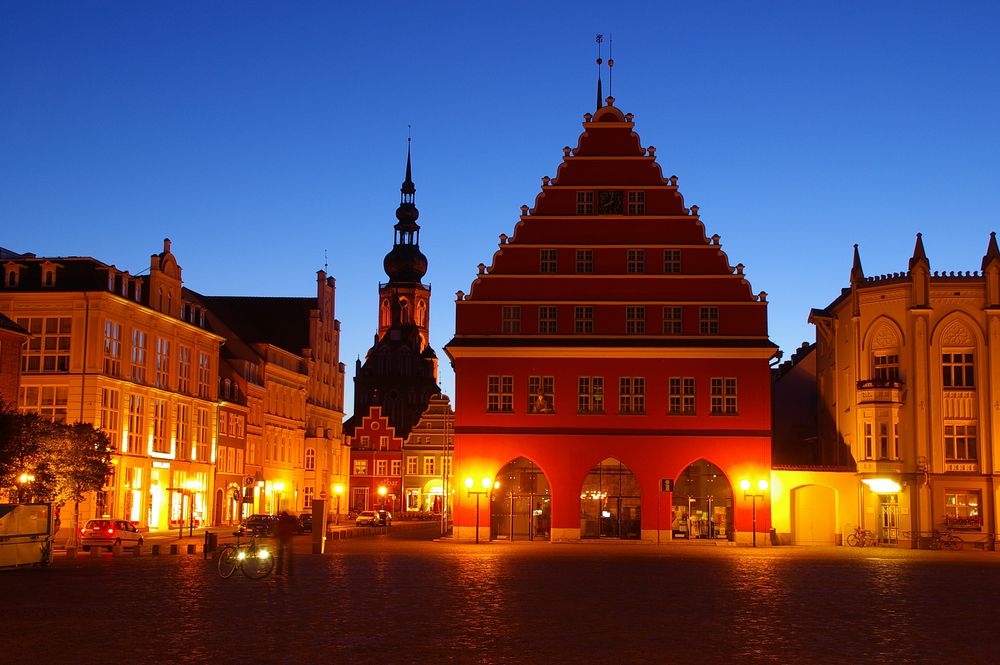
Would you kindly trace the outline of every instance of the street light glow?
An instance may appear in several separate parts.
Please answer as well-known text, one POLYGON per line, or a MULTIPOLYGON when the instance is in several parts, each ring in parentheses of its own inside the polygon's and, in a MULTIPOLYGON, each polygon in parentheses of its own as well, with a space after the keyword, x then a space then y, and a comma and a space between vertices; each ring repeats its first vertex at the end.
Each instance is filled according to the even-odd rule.
POLYGON ((762 479, 758 481, 758 490, 763 491, 767 490, 769 485, 767 480, 763 479, 762 479))
POLYGON ((343 493, 344 489, 344 486, 340 484, 336 484, 333 489, 335 493, 339 495, 343 493))
POLYGON ((481 481, 482 486, 485 490, 486 489, 490 488, 492 484, 492 479, 491 479, 487 477, 483 477, 481 481))
POLYGON ((387 488, 384 486, 380 486, 378 489, 378 494, 383 497, 385 497, 387 493, 387 488))
POLYGON ((748 491, 750 488, 751 484, 749 480, 747 479, 742 479, 739 484, 741 489, 744 491, 748 491))
POLYGON ((470 490, 473 486, 474 482, 472 478, 471 477, 467 477, 464 481, 464 485, 470 490))

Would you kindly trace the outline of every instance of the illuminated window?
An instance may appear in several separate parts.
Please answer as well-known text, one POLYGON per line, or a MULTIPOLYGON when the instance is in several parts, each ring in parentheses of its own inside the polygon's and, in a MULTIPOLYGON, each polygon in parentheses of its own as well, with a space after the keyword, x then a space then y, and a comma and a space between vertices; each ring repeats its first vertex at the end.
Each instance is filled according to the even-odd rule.
POLYGON ((681 250, 677 249, 668 249, 664 251, 663 272, 667 274, 681 273, 681 250))
POLYGON ((191 424, 191 413, 189 404, 178 404, 176 414, 176 423, 175 427, 176 437, 176 445, 178 450, 185 451, 185 457, 190 448, 191 438, 190 434, 191 424))
POLYGON ((198 356, 198 396, 205 399, 210 398, 211 392, 211 364, 210 355, 199 351, 198 356))
POLYGON ((305 470, 315 470, 316 466, 316 454, 315 449, 311 448, 307 448, 305 452, 305 470))
POLYGON ((678 335, 682 334, 682 308, 674 306, 665 306, 663 309, 663 335, 678 335))
POLYGON ((711 404, 710 410, 713 415, 737 415, 737 378, 711 378, 710 383, 711 404))
POLYGON ((178 350, 178 392, 185 394, 190 394, 191 378, 191 348, 180 346, 178 350))
POLYGON ((360 449, 365 450, 370 449, 370 435, 362 435, 360 438, 360 449))
POLYGON ((113 449, 118 449, 121 442, 121 416, 120 393, 118 390, 107 388, 102 388, 101 393, 100 422, 100 428, 107 434, 113 449))
POLYGON ((576 215, 594 215, 594 191, 579 191, 576 195, 576 215))
POLYGON ((152 451, 159 453, 170 453, 170 442, 168 434, 168 428, 167 401, 162 399, 152 399, 152 420, 153 432, 152 451))
POLYGON ((641 215, 645 214, 645 191, 628 191, 628 215, 641 215))
POLYGON ((593 273, 593 251, 589 249, 578 249, 576 252, 576 273, 593 273))
POLYGON ((942 353, 943 384, 944 388, 953 388, 970 389, 975 387, 974 374, 974 355, 970 353, 942 353))
POLYGON ((487 399, 487 412, 494 413, 509 413, 513 412, 513 377, 508 375, 501 376, 495 375, 488 376, 487 399))
POLYGON ((417 456, 408 456, 406 459, 406 473, 411 475, 413 474, 417 474, 418 464, 418 460, 417 456))
POLYGON ((385 476, 388 472, 388 460, 376 460, 376 475, 385 476))
POLYGON ((210 415, 208 409, 201 408, 197 408, 195 412, 196 416, 194 431, 195 439, 195 460, 206 462, 210 461, 210 428, 209 424, 210 420, 210 415))
POLYGON ((645 272, 645 251, 641 249, 629 249, 627 252, 627 272, 632 274, 645 272))
POLYGON ((502 306, 502 332, 515 334, 521 332, 521 310, 520 306, 515 305, 513 306, 502 306))
POLYGON ((668 412, 672 415, 695 415, 695 379, 692 377, 670 377, 668 381, 668 412))
POLYGON ((947 461, 961 462, 970 461, 977 461, 978 453, 976 425, 972 424, 963 424, 951 423, 944 426, 945 457, 947 461))
POLYGON ((865 421, 863 431, 864 459, 869 460, 875 459, 874 446, 873 423, 865 421))
POLYGON ((354 470, 353 475, 367 475, 368 471, 368 460, 354 460, 354 470))
POLYGON ((314 495, 314 488, 311 486, 304 486, 303 493, 304 509, 311 509, 314 495))
POLYGON ((136 383, 143 384, 146 380, 146 362, 147 342, 146 333, 140 330, 134 329, 132 333, 131 377, 131 380, 136 383))
POLYGON ((58 372, 68 372, 69 368, 71 335, 71 317, 19 317, 16 322, 32 335, 22 348, 21 359, 21 373, 58 372))
POLYGON ((540 249, 540 267, 539 269, 541 273, 557 273, 557 249, 540 249))
POLYGON ((23 413, 35 413, 42 417, 58 422, 63 422, 67 420, 68 398, 69 386, 21 386, 19 391, 18 404, 23 413))
POLYGON ((423 475, 436 475, 436 458, 432 456, 425 456, 423 459, 423 475))
POLYGON ((128 452, 141 453, 145 451, 145 438, 147 433, 145 423, 145 408, 143 396, 138 394, 130 394, 128 405, 128 427, 127 448, 122 452, 128 452))
POLYGON ((645 381, 643 377, 620 377, 619 382, 619 414, 626 415, 643 415, 645 412, 645 381))
POLYGON ((380 436, 379 441, 379 450, 383 451, 388 450, 388 436, 380 436))
POLYGON ((589 334, 593 332, 593 306, 577 306, 575 309, 575 317, 574 332, 578 334, 589 334))
POLYGON ((170 350, 170 344, 169 340, 162 338, 157 338, 156 345, 155 370, 155 385, 160 388, 169 389, 170 350))
POLYGON ((527 413, 552 413, 554 410, 554 376, 530 376, 528 380, 528 398, 527 413))
POLYGON ((982 527, 982 517, 980 509, 981 503, 981 492, 977 490, 945 490, 945 521, 947 527, 961 529, 978 529, 982 527))
POLYGON ((703 335, 713 335, 719 333, 719 308, 715 306, 700 307, 699 333, 703 335))
POLYGON ((604 414, 604 384, 603 377, 595 376, 593 377, 578 377, 578 414, 604 414))
POLYGON ((390 461, 390 466, 391 470, 390 471, 391 475, 396 476, 401 476, 401 460, 395 459, 390 461))
POLYGON ((554 306, 540 306, 538 309, 538 332, 541 334, 555 334, 557 331, 557 308, 554 306))
POLYGON ((104 328, 104 353, 103 368, 106 375, 113 377, 121 377, 122 324, 110 320, 106 320, 104 328))
POLYGON ((626 306, 626 334, 645 334, 645 306, 626 306))

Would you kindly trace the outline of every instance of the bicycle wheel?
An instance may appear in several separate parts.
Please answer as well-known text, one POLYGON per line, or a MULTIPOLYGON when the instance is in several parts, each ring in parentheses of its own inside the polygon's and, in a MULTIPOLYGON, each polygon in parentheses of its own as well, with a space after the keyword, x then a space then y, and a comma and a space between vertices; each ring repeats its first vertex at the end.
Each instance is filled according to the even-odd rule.
POLYGON ((847 544, 850 546, 855 547, 859 546, 859 539, 855 533, 852 533, 847 536, 847 544))
POLYGON ((929 547, 930 549, 937 550, 941 549, 943 537, 942 537, 935 533, 928 541, 929 547))
POLYGON ((267 576, 272 572, 274 565, 274 559, 269 550, 264 547, 256 547, 247 551, 246 557, 242 562, 241 570, 245 576, 251 579, 261 579, 267 576))
POLYGON ((225 546, 220 552, 218 557, 217 564, 218 571, 220 576, 225 579, 231 577, 239 565, 239 558, 238 560, 239 549, 235 546, 230 544, 225 546))
POLYGON ((956 551, 960 550, 965 542, 959 536, 951 534, 944 537, 945 544, 947 548, 956 551))

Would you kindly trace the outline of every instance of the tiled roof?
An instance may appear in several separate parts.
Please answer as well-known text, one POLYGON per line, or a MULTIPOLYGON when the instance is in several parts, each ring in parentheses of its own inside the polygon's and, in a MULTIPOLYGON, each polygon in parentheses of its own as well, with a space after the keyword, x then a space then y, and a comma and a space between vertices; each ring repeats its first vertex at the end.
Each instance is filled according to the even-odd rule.
POLYGON ((310 311, 318 308, 316 298, 227 296, 205 296, 197 296, 205 306, 209 310, 246 343, 268 343, 300 356, 303 349, 310 347, 309 331, 310 311))

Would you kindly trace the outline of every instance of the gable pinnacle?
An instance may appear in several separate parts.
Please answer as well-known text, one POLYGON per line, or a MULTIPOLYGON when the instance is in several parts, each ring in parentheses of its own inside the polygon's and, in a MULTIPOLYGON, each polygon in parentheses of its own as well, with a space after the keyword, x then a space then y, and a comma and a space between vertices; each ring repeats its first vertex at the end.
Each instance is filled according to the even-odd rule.
POLYGON ((597 97, 596 110, 601 110, 603 103, 602 83, 601 76, 601 66, 603 62, 601 55, 601 45, 603 41, 603 34, 597 34, 595 40, 598 46, 598 55, 596 62, 598 68, 597 87, 597 97))
POLYGON ((865 278, 861 263, 858 244, 854 244, 854 252, 852 268, 850 274, 850 281, 852 286, 863 282, 865 278))
POLYGON ((991 232, 987 252, 982 261, 982 268, 985 273, 986 266, 995 261, 1000 261, 1000 249, 998 249, 995 232, 991 232))
POLYGON ((922 240, 922 233, 918 232, 916 235, 916 241, 913 255, 909 261, 908 267, 911 271, 918 262, 923 262, 929 270, 929 262, 926 256, 922 240))

